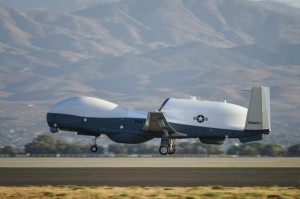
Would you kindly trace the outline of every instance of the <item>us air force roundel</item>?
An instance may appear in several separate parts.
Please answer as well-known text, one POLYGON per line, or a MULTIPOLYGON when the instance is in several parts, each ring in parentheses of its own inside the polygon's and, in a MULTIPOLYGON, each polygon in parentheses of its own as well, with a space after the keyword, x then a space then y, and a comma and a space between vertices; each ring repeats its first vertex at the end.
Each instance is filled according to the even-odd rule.
POLYGON ((198 115, 197 117, 197 121, 200 123, 204 122, 204 116, 202 115, 198 115))
POLYGON ((197 122, 201 123, 205 121, 208 121, 208 118, 203 116, 204 115, 200 115, 196 116, 192 119, 197 120, 197 122))

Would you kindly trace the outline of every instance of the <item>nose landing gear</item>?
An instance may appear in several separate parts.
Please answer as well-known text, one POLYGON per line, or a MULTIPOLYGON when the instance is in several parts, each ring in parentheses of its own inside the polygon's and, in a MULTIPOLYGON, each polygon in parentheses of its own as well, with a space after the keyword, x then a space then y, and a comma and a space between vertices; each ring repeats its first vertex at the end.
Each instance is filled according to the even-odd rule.
POLYGON ((50 127, 51 134, 52 133, 56 133, 60 130, 56 127, 50 127))
POLYGON ((93 152, 94 153, 98 151, 97 142, 96 144, 97 138, 101 135, 99 135, 95 136, 95 138, 93 140, 94 144, 92 145, 90 149, 92 153, 93 152))

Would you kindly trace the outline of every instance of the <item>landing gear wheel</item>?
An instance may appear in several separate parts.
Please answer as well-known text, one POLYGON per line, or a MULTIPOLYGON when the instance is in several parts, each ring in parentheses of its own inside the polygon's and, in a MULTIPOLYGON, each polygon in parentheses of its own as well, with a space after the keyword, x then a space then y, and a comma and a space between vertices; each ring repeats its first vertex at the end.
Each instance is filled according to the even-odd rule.
POLYGON ((50 127, 51 134, 52 133, 56 133, 60 130, 56 127, 50 127))
POLYGON ((159 151, 161 155, 167 155, 169 151, 168 147, 166 146, 160 146, 159 151))
POLYGON ((96 135, 94 139, 93 137, 93 140, 94 144, 92 145, 90 149, 92 153, 93 152, 94 153, 98 151, 98 148, 96 143, 97 139, 100 135, 96 135))
POLYGON ((168 154, 172 155, 173 154, 176 152, 176 149, 173 145, 172 149, 169 149, 168 154))
POLYGON ((97 145, 92 145, 90 149, 92 150, 90 151, 94 153, 97 152, 98 148, 97 145))

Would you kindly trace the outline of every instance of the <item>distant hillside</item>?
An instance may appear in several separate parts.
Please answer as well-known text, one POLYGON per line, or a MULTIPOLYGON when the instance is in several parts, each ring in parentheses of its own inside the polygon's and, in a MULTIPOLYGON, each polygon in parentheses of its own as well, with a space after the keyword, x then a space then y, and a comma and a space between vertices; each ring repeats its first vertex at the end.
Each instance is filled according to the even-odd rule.
MULTIPOLYGON (((300 141, 299 111, 300 105, 299 59, 300 41, 300 15, 295 14, 297 9, 279 4, 273 4, 235 0, 226 1, 220 0, 198 1, 173 0, 169 1, 126 0, 92 6, 72 13, 43 10, 22 10, 5 6, 0 6, 0 145, 10 144, 23 145, 39 134, 49 132, 45 120, 45 115, 50 106, 63 98, 79 95, 95 96, 134 108, 149 110, 157 109, 166 97, 188 97, 196 95, 200 98, 232 102, 248 107, 249 93, 240 91, 250 89, 254 85, 266 85, 271 87, 272 109, 272 134, 266 137, 265 141, 289 144, 300 141)), ((66 133, 68 138, 78 140, 84 137, 77 138, 66 133)))
POLYGON ((284 2, 282 3, 276 2, 276 0, 273 2, 269 0, 263 0, 259 2, 256 3, 259 3, 267 9, 273 10, 274 11, 280 13, 291 15, 300 15, 299 9, 300 9, 298 5, 298 7, 294 7, 288 4, 284 4, 284 2))
POLYGON ((52 1, 44 0, 26 0, 25 4, 24 1, 14 0, 8 0, 10 1, 4 0, 0 0, 0 5, 5 5, 10 7, 14 7, 18 9, 39 10, 45 10, 59 12, 70 12, 74 11, 88 7, 97 5, 101 5, 107 3, 115 2, 116 1, 121 1, 119 0, 75 0, 77 1, 71 0, 62 0, 64 1, 58 0, 50 0, 52 1))
POLYGON ((119 37, 124 41, 133 42, 133 43, 146 40, 148 43, 161 41, 162 44, 168 45, 168 42, 177 43, 191 41, 200 41, 210 46, 221 47, 233 47, 231 46, 259 43, 279 43, 283 42, 298 43, 300 42, 299 32, 300 16, 292 16, 278 12, 256 3, 238 0, 222 1, 217 1, 213 0, 207 1, 183 1, 179 0, 171 1, 166 0, 158 1, 147 1, 130 0, 117 3, 108 4, 85 9, 74 13, 75 14, 95 19, 103 24, 113 35, 127 37, 125 38, 119 37), (285 34, 286 29, 289 29, 289 34, 285 34))

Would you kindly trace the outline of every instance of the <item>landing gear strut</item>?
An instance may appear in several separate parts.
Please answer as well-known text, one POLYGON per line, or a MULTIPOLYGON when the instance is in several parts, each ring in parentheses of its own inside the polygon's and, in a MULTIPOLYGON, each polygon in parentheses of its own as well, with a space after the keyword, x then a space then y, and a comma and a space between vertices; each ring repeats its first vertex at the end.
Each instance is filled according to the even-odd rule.
POLYGON ((171 139, 170 137, 169 142, 169 149, 168 153, 171 155, 175 153, 176 151, 176 146, 175 139, 171 139))
POLYGON ((175 139, 167 138, 162 138, 161 143, 161 147, 160 145, 159 151, 161 155, 165 155, 170 154, 170 155, 175 153, 176 149, 175 139))
POLYGON ((92 145, 90 149, 92 153, 93 152, 94 153, 98 151, 97 142, 96 144, 97 139, 99 136, 100 135, 96 136, 95 137, 93 140, 94 144, 92 145))

